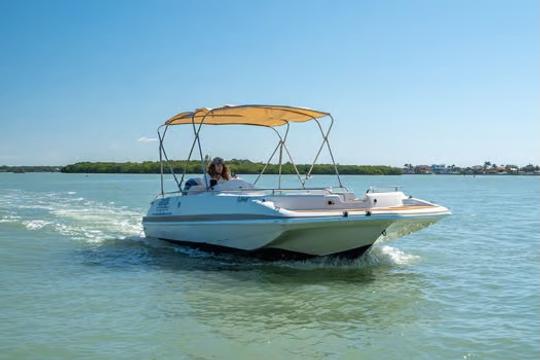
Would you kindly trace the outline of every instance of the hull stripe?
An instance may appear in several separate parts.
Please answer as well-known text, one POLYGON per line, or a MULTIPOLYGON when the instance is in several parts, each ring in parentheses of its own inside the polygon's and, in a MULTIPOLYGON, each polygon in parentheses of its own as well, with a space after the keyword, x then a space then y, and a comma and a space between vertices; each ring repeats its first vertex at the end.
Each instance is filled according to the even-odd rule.
POLYGON ((206 214, 202 215, 178 215, 156 216, 147 216, 143 217, 143 222, 159 222, 200 221, 215 221, 238 220, 248 220, 271 219, 284 219, 287 217, 276 215, 248 214, 206 214))

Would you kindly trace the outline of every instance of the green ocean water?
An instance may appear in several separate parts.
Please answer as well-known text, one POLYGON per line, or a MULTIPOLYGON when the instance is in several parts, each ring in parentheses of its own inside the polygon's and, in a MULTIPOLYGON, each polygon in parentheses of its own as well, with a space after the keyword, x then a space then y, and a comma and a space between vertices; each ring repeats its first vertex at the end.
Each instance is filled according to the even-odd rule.
MULTIPOLYGON (((345 176, 344 183, 359 194, 372 185, 402 185, 405 192, 449 207, 454 214, 431 227, 398 240, 379 242, 367 256, 355 261, 316 260, 268 262, 198 251, 144 238, 140 221, 160 183, 157 175, 0 174, 0 359, 282 359, 308 358, 313 359, 534 359, 540 358, 540 177, 392 176, 383 177, 345 176)), ((312 185, 334 184, 332 176, 314 176, 312 185)))

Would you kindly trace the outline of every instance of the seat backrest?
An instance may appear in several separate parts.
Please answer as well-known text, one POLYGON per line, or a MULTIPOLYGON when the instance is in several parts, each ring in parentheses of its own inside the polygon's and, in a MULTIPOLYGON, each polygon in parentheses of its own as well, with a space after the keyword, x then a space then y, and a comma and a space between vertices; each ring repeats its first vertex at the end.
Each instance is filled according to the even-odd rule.
MULTIPOLYGON (((221 191, 237 191, 255 189, 254 185, 242 179, 238 178, 233 178, 232 180, 226 181, 221 182, 214 186, 212 190, 220 192, 221 191)), ((190 195, 191 194, 195 194, 203 192, 207 190, 204 184, 204 178, 189 178, 185 183, 183 190, 184 194, 190 195)))
POLYGON ((204 185, 204 180, 200 178, 190 178, 185 182, 183 192, 186 194, 194 194, 198 193, 203 192, 207 189, 204 185))
POLYGON ((235 191, 246 190, 255 189, 254 185, 240 178, 234 178, 230 180, 222 182, 213 187, 215 191, 235 191))

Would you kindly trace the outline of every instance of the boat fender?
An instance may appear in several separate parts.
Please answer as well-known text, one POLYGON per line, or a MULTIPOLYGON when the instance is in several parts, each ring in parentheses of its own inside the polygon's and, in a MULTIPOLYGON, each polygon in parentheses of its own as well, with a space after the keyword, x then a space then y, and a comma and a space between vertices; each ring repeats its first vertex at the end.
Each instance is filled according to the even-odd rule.
POLYGON ((366 211, 366 216, 371 216, 372 215, 371 211, 367 210, 369 211, 366 211))
POLYGON ((348 211, 343 211, 343 217, 348 217, 349 215, 348 211))

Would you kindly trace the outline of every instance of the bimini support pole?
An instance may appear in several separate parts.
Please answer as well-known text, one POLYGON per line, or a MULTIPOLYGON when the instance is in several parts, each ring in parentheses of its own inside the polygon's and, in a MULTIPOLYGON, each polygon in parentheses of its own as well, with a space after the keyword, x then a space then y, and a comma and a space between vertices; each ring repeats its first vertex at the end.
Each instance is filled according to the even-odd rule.
POLYGON ((165 149, 163 145, 164 139, 169 125, 165 125, 165 129, 162 135, 159 130, 163 125, 158 128, 158 129, 158 135, 160 143, 160 163, 162 183, 162 194, 163 192, 163 169, 162 156, 164 157, 166 161, 170 171, 178 187, 180 188, 180 185, 175 173, 173 167, 170 162, 166 153, 165 149))
MULTIPOLYGON (((264 173, 266 169, 272 160, 274 156, 281 144, 281 138, 278 133, 279 140, 278 143, 271 154, 268 160, 261 171, 258 175, 253 184, 254 185, 256 185, 258 181, 264 173)), ((272 129, 277 132, 278 131, 273 128, 272 129)))
POLYGON ((212 114, 212 110, 209 111, 209 112, 205 114, 198 127, 197 129, 195 125, 195 119, 194 121, 195 114, 193 114, 192 118, 192 122, 193 128, 195 135, 195 141, 197 142, 200 155, 201 167, 201 171, 203 175, 205 184, 206 191, 208 191, 209 185, 207 180, 207 176, 205 167, 205 163, 202 152, 202 148, 199 135, 202 126, 207 117, 211 112, 212 114))
POLYGON ((302 187, 305 188, 302 178, 289 150, 286 145, 286 138, 288 134, 289 127, 289 123, 287 123, 287 130, 283 138, 277 129, 270 127, 276 134, 279 140, 276 146, 265 164, 263 168, 253 183, 253 185, 256 185, 258 181, 262 176, 267 168, 274 157, 278 149, 280 150, 279 172, 278 189, 281 185, 281 179, 282 169, 281 169, 283 154, 283 149, 284 149, 294 168, 297 176, 302 187))
MULTIPOLYGON (((331 118, 331 123, 325 136, 324 137, 324 141, 325 141, 331 158, 334 166, 335 171, 338 181, 340 187, 343 188, 343 187, 338 169, 328 138, 329 134, 334 122, 334 117, 330 114, 329 113, 330 120, 331 118)), ((318 120, 317 121, 322 135, 322 128, 318 120)))
POLYGON ((282 163, 283 145, 283 141, 280 141, 279 150, 279 158, 278 177, 278 189, 281 189, 282 168, 282 163))
POLYGON ((306 174, 304 182, 307 181, 320 155, 325 144, 326 143, 331 159, 333 163, 338 182, 340 187, 343 187, 338 169, 328 140, 328 137, 334 123, 334 119, 331 114, 328 114, 331 120, 331 122, 326 132, 325 133, 318 119, 314 118, 313 119, 317 124, 322 136, 323 140, 321 144, 313 162, 309 170, 306 174))
POLYGON ((283 139, 279 134, 272 126, 272 129, 274 129, 280 138, 279 157, 278 179, 278 189, 281 189, 282 170, 283 150, 289 131, 290 127, 290 123, 288 122, 287 121, 287 126, 283 139))
POLYGON ((162 154, 163 142, 160 132, 160 130, 162 126, 159 126, 157 130, 158 137, 159 141, 159 152, 160 170, 160 174, 161 192, 162 197, 164 194, 163 173, 163 158, 162 154))
MULTIPOLYGON (((305 176, 304 182, 307 182, 312 171, 324 146, 324 134, 323 137, 323 141, 320 146, 312 163, 308 171, 305 176)), ((317 120, 315 118, 311 118, 315 121, 317 120)), ((318 124, 319 126, 320 129, 320 124, 318 124)))
MULTIPOLYGON (((195 136, 188 155, 182 176, 179 185, 180 189, 181 187, 184 179, 187 172, 188 166, 196 144, 199 142, 199 134, 202 126, 201 122, 197 128, 195 128, 194 115, 193 113, 192 118, 192 123, 194 131, 195 136)), ((200 142, 199 144, 199 150, 200 148, 200 142)))
POLYGON ((302 188, 305 188, 305 186, 299 171, 292 157, 292 156, 285 143, 283 143, 283 146, 292 164, 302 188))
MULTIPOLYGON (((197 134, 196 134, 187 157, 182 176, 180 181, 180 185, 179 186, 181 187, 183 183, 183 181, 187 172, 188 166, 197 140, 197 134)), ((192 122, 194 121, 192 117, 192 122)))
MULTIPOLYGON (((286 145, 286 140, 288 135, 290 123, 287 122, 287 129, 283 139, 277 130, 273 127, 271 127, 276 133, 279 138, 280 138, 280 142, 278 145, 280 148, 280 163, 281 165, 282 157, 282 150, 284 149, 294 169, 299 181, 302 188, 305 188, 304 183, 301 176, 299 171, 289 150, 286 145)), ((281 174, 281 167, 280 169, 280 176, 281 174)))

